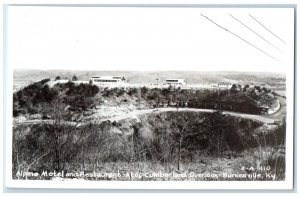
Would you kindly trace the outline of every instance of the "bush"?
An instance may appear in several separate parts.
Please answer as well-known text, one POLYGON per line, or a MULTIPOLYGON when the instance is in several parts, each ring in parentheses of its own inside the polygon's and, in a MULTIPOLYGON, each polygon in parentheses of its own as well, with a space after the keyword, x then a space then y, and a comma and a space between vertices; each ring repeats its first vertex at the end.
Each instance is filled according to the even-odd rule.
POLYGON ((130 88, 127 94, 131 96, 137 94, 137 88, 130 88))
POLYGON ((144 87, 141 88, 141 92, 143 96, 144 95, 148 92, 148 88, 144 86, 144 87))
POLYGON ((40 103, 50 103, 57 97, 58 93, 57 91, 51 88, 46 84, 50 79, 44 79, 40 81, 33 83, 18 91, 13 95, 13 104, 14 102, 13 109, 13 115, 16 116, 20 114, 21 113, 27 113, 27 112, 31 114, 37 113, 37 105, 40 103))
POLYGON ((55 100, 60 99, 64 97, 65 103, 74 106, 84 109, 88 108, 93 102, 90 98, 95 96, 99 91, 99 87, 95 85, 85 84, 82 83, 78 86, 73 83, 75 82, 60 83, 56 84, 53 88, 50 88, 47 83, 51 79, 44 79, 40 81, 33 83, 18 91, 13 95, 13 117, 17 116, 20 114, 28 113, 33 114, 38 113, 39 109, 39 105, 45 103, 51 104, 55 100))
POLYGON ((102 96, 106 97, 110 97, 114 96, 117 91, 117 88, 111 88, 113 89, 105 88, 102 93, 102 96))
POLYGON ((127 92, 123 89, 125 88, 120 88, 117 92, 116 96, 119 97, 123 95, 125 94, 123 93, 127 92))

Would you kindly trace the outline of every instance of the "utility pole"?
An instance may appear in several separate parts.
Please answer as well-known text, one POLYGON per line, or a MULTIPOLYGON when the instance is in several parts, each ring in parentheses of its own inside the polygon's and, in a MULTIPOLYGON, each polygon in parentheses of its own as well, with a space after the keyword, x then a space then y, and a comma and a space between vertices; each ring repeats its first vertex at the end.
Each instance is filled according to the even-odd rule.
POLYGON ((157 85, 158 87, 158 80, 159 80, 157 75, 156 77, 157 85))

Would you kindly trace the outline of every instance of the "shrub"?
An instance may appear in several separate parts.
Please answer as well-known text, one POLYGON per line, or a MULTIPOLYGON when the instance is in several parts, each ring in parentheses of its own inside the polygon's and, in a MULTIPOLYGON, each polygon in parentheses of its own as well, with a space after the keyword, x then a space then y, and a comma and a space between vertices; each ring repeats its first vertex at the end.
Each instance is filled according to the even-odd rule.
POLYGON ((127 94, 131 96, 137 94, 137 88, 130 88, 127 94))
POLYGON ((126 91, 125 92, 124 88, 120 88, 117 92, 116 96, 119 97, 123 95, 126 91))
POLYGON ((141 92, 143 96, 144 95, 148 92, 148 88, 144 86, 141 88, 141 92))

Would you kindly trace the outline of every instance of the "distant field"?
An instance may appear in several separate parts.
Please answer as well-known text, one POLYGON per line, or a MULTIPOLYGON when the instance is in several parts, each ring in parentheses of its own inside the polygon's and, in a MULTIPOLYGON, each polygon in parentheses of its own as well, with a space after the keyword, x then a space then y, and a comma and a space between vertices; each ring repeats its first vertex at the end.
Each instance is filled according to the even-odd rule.
POLYGON ((286 90, 277 90, 277 92, 276 90, 277 94, 279 94, 281 96, 286 96, 286 90))
POLYGON ((242 82, 247 83, 254 82, 261 83, 265 83, 274 86, 280 84, 285 84, 285 73, 271 73, 251 72, 253 73, 245 72, 223 71, 206 71, 208 72, 200 71, 134 71, 103 71, 97 70, 91 71, 57 70, 28 70, 24 69, 18 70, 14 70, 14 79, 32 81, 38 81, 47 78, 53 79, 57 76, 61 76, 61 79, 71 79, 75 74, 79 80, 89 80, 93 76, 124 76, 130 84, 139 84, 143 83, 150 84, 157 84, 157 78, 159 83, 165 83, 165 79, 170 79, 183 78, 187 80, 187 84, 208 84, 222 82, 238 83, 242 82))
POLYGON ((28 85, 32 83, 33 82, 32 80, 20 79, 13 79, 13 90, 16 91, 14 90, 19 90, 19 89, 28 85))

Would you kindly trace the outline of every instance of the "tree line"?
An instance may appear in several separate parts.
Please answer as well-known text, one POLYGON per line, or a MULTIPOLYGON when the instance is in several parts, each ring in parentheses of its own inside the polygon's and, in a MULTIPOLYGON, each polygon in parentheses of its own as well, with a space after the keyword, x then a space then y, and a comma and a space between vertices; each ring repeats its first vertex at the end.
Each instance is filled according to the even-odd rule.
POLYGON ((70 81, 66 83, 57 83, 50 87, 47 83, 51 79, 44 79, 40 81, 35 82, 19 90, 13 94, 13 116, 17 116, 20 114, 34 114, 39 113, 43 105, 50 105, 52 102, 57 101, 61 102, 74 108, 80 110, 84 110, 92 106, 94 102, 92 98, 99 92, 98 86, 90 84, 85 84, 81 83, 77 86, 74 82, 70 81))
MULTIPOLYGON (((234 84, 229 90, 197 90, 175 89, 171 87, 163 89, 142 87, 140 88, 100 88, 92 83, 84 84, 76 84, 72 81, 65 83, 57 83, 51 88, 47 83, 51 79, 46 79, 33 83, 13 94, 13 115, 16 116, 20 114, 32 114, 39 113, 39 105, 46 103, 50 103, 54 100, 59 100, 70 106, 75 110, 86 110, 91 107, 96 106, 98 102, 94 98, 98 92, 100 97, 108 98, 117 97, 122 97, 126 94, 139 102, 143 101, 150 107, 159 107, 165 105, 173 107, 182 107, 201 108, 234 111, 253 114, 261 114, 263 111, 254 100, 245 95, 247 91, 254 99, 263 99, 265 93, 269 93, 269 90, 256 86, 253 90, 249 91, 249 86, 242 87, 234 84), (253 94, 254 90, 262 92, 260 95, 253 94)), ((130 99, 123 99, 124 103, 130 101, 130 99)), ((74 76, 72 80, 76 81, 78 77, 74 76)), ((56 80, 60 79, 59 75, 56 80)))

